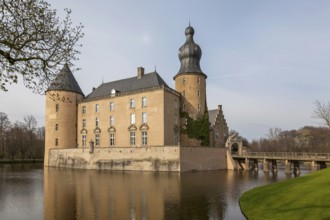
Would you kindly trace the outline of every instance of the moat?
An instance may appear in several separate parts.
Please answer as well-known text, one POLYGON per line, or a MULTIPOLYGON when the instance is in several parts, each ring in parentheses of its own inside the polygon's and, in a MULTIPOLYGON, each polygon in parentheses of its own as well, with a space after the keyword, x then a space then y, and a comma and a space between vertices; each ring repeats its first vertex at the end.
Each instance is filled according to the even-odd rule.
MULTIPOLYGON (((295 176, 286 176, 282 169, 276 174, 271 173, 265 174, 261 171, 257 172, 247 171, 231 171, 189 172, 180 173, 166 172, 131 172, 87 170, 78 170, 51 168, 43 168, 43 164, 0 164, 0 219, 7 219, 245 219, 240 210, 238 203, 240 196, 246 191, 257 186, 268 184, 295 176)), ((302 170, 302 175, 310 171, 302 170)))

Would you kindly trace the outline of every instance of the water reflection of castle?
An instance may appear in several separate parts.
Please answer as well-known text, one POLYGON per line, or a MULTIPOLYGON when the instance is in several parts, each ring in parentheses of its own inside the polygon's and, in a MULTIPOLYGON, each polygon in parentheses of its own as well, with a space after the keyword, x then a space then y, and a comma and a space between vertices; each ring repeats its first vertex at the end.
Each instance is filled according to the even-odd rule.
POLYGON ((226 208, 226 199, 221 191, 219 191, 219 182, 226 178, 227 173, 184 173, 179 175, 176 173, 128 172, 102 172, 91 170, 87 171, 77 170, 44 169, 44 219, 75 219, 79 220, 84 219, 208 219, 211 217, 215 219, 222 219, 226 208))

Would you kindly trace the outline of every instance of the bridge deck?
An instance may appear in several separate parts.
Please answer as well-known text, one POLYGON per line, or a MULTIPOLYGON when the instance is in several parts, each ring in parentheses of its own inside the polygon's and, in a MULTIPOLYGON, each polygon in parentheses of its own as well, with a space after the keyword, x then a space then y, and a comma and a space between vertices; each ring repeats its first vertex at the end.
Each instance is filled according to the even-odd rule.
POLYGON ((278 160, 289 160, 310 161, 317 161, 330 162, 330 153, 307 153, 287 152, 244 152, 246 153, 238 154, 234 154, 231 156, 235 159, 259 159, 278 160))

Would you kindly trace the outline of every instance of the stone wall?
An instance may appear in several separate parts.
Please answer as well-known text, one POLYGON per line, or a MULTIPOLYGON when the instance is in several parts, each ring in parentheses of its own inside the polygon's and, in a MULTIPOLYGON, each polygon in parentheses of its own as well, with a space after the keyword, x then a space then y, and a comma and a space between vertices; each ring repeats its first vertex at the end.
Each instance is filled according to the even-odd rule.
POLYGON ((195 171, 210 170, 216 170, 227 169, 227 157, 226 155, 227 149, 225 148, 203 147, 181 147, 180 150, 180 170, 181 172, 188 171, 197 170, 195 171))
POLYGON ((164 146, 166 147, 147 147, 135 148, 131 147, 103 148, 96 148, 93 153, 89 153, 89 148, 61 149, 51 149, 49 152, 49 167, 63 167, 81 169, 93 169, 116 170, 156 171, 170 171, 179 172, 200 170, 214 170, 227 169, 226 148, 194 147, 164 146))

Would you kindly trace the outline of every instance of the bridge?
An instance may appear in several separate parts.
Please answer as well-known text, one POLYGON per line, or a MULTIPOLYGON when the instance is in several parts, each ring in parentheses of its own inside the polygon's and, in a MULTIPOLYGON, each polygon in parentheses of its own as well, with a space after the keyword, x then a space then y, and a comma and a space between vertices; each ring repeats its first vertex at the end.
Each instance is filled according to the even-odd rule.
POLYGON ((284 162, 285 166, 285 174, 291 174, 292 172, 296 174, 300 174, 300 169, 299 165, 304 162, 308 162, 311 163, 312 170, 317 170, 321 169, 326 168, 326 163, 330 163, 330 153, 311 153, 289 152, 249 152, 235 151, 231 151, 232 157, 235 161, 237 165, 240 169, 248 170, 252 169, 254 170, 258 170, 258 162, 263 162, 263 171, 266 172, 272 171, 273 172, 277 172, 277 162, 284 162))

